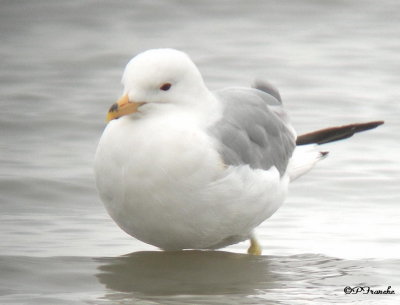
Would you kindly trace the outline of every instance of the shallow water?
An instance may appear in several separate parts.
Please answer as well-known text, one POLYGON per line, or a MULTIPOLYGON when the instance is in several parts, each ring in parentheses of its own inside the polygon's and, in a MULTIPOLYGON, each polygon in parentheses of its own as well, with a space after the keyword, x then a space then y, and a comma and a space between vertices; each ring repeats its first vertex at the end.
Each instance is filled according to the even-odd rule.
MULTIPOLYGON (((289 256, 251 256, 236 253, 191 251, 179 252, 150 252, 135 252, 121 257, 100 257, 96 258, 71 256, 67 257, 32 257, 10 256, 0 258, 0 265, 2 272, 1 288, 2 302, 13 304, 29 299, 29 304, 202 304, 346 304, 368 301, 369 294, 346 295, 343 290, 347 286, 371 286, 385 291, 388 287, 382 287, 381 283, 386 281, 387 274, 382 274, 383 269, 399 272, 398 260, 346 260, 314 254, 305 254, 289 256)), ((381 305, 396 301, 396 295, 372 295, 381 305)), ((400 282, 398 278, 391 281, 392 287, 398 287, 400 282)))
POLYGON ((399 142, 400 24, 397 17, 400 7, 397 1, 336 1, 153 1, 4 1, 0 2, 1 55, 0 70, 0 206, 0 304, 11 304, 324 304, 339 303, 394 304, 396 295, 344 295, 343 287, 360 285, 386 289, 389 285, 399 294, 399 220, 400 184, 399 142), (265 78, 278 86, 294 125, 299 133, 329 126, 373 120, 385 120, 385 125, 347 140, 324 146, 331 154, 314 171, 293 184, 285 205, 257 230, 266 256, 250 257, 243 255, 248 245, 243 243, 215 252, 163 253, 126 235, 110 220, 97 196, 92 173, 93 155, 104 125, 105 112, 121 92, 120 77, 126 62, 138 52, 155 47, 173 47, 187 51, 199 67, 210 89, 234 85, 248 85, 256 78, 265 78))

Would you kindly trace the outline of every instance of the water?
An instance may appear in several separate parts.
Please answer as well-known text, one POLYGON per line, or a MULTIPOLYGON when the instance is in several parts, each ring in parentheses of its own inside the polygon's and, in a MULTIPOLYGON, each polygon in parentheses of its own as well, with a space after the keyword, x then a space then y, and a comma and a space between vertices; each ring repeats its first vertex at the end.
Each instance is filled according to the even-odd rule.
POLYGON ((400 5, 397 1, 326 1, 114 1, 5 1, 0 1, 0 72, 0 205, 0 304, 330 304, 334 303, 395 304, 400 291, 399 184, 400 180, 399 143, 400 24, 397 17, 400 5), (249 85, 256 77, 267 79, 278 86, 293 122, 299 133, 329 126, 380 119, 385 120, 385 125, 351 139, 325 146, 331 153, 313 172, 293 184, 285 205, 257 230, 266 256, 254 257, 243 255, 248 245, 243 243, 215 252, 163 253, 126 235, 110 220, 97 196, 92 173, 93 155, 104 125, 105 112, 121 93, 120 78, 125 63, 138 52, 155 47, 174 47, 188 52, 199 67, 210 89, 234 85, 249 85), (397 295, 344 295, 344 287, 358 285, 382 289, 392 286, 397 295))

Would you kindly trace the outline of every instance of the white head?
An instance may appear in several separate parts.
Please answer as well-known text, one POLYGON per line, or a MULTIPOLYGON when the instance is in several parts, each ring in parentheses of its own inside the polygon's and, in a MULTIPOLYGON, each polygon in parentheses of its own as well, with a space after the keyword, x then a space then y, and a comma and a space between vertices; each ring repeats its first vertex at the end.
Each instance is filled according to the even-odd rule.
POLYGON ((208 93, 200 73, 196 66, 186 54, 180 51, 172 49, 152 49, 139 54, 132 59, 127 65, 123 74, 122 81, 124 88, 124 93, 122 98, 115 104, 110 109, 108 120, 110 120, 136 111, 141 105, 150 103, 192 105, 199 102, 199 98, 208 93), (129 106, 129 110, 125 108, 129 106))

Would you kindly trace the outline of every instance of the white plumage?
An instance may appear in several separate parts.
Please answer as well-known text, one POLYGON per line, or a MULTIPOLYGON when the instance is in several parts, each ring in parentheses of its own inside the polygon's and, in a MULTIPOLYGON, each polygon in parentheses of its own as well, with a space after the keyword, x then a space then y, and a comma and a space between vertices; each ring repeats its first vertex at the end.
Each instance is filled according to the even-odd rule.
MULTIPOLYGON (((102 136, 96 153, 95 164, 96 183, 102 200, 112 218, 124 231, 142 241, 167 250, 190 249, 214 249, 251 238, 253 230, 280 207, 286 195, 290 178, 297 177, 307 170, 320 158, 320 154, 312 152, 306 164, 288 166, 295 144, 295 136, 279 101, 267 92, 256 89, 235 89, 241 92, 232 91, 213 94, 207 89, 197 68, 184 53, 169 49, 160 49, 145 52, 135 57, 128 63, 123 76, 124 94, 129 103, 138 107, 134 112, 126 114, 109 122, 102 136), (261 114, 267 123, 256 123, 255 118, 261 114), (243 99, 233 101, 229 94, 236 96, 243 94, 243 99), (247 156, 249 149, 254 149, 254 153, 247 156), (287 171, 294 167, 293 174, 287 171)), ((292 160, 289 164, 300 164, 292 160)))

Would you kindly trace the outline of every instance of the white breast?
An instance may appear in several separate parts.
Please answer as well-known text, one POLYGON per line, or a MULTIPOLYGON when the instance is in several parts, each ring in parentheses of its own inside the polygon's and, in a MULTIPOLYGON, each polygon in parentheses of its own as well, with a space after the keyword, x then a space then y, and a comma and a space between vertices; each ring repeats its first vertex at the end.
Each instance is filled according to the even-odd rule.
POLYGON ((115 221, 128 233, 142 240, 150 227, 158 226, 162 221, 175 221, 174 217, 183 216, 185 210, 190 203, 188 198, 193 190, 206 185, 217 178, 223 169, 222 161, 213 146, 209 137, 188 121, 183 123, 179 117, 169 116, 163 119, 157 118, 145 120, 126 117, 111 122, 107 127, 100 141, 96 155, 95 164, 96 180, 99 191, 108 211, 115 221))
POLYGON ((107 127, 100 141, 96 155, 95 164, 96 182, 102 199, 110 215, 119 226, 129 234, 143 241, 165 249, 208 248, 216 244, 233 243, 247 238, 252 229, 276 211, 282 203, 287 189, 288 179, 280 179, 279 174, 274 168, 269 171, 253 170, 246 166, 233 168, 224 166, 211 138, 190 120, 178 115, 174 116, 169 115, 162 118, 136 119, 132 117, 123 117, 110 123, 107 127))

